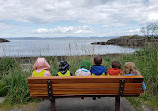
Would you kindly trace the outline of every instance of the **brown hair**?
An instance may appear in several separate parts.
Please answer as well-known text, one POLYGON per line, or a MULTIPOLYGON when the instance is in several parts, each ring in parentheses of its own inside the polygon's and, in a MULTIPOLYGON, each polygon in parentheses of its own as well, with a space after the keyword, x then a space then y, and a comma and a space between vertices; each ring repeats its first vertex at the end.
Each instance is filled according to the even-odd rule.
POLYGON ((95 58, 94 56, 94 61, 95 65, 99 66, 102 62, 102 57, 100 56, 96 56, 95 58))
POLYGON ((123 75, 126 74, 135 73, 133 74, 139 75, 140 74, 138 70, 136 68, 135 64, 132 62, 126 62, 123 69, 122 73, 123 75))
POLYGON ((119 68, 120 69, 121 68, 121 64, 117 61, 113 61, 111 65, 113 69, 114 68, 119 68))

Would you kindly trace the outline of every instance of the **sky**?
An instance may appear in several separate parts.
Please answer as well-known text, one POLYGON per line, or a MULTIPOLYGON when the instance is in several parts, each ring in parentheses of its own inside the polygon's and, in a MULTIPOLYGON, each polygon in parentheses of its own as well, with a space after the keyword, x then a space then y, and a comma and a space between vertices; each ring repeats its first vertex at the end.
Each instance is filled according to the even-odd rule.
POLYGON ((97 37, 120 36, 124 35, 143 34, 140 32, 140 28, 149 24, 158 24, 158 0, 0 0, 0 38, 25 37, 93 37, 93 36, 97 37))

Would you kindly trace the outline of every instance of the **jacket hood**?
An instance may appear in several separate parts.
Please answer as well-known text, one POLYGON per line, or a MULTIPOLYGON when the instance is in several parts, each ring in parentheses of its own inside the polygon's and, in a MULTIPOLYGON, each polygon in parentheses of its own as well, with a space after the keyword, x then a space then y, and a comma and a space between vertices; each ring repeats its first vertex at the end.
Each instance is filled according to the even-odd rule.
POLYGON ((38 72, 42 71, 43 70, 49 70, 50 69, 50 65, 48 63, 45 58, 38 58, 35 63, 33 67, 35 71, 36 70, 38 72))
POLYGON ((87 60, 82 60, 81 65, 80 63, 80 68, 84 68, 88 70, 90 69, 90 62, 87 60))
POLYGON ((58 71, 62 73, 63 74, 64 74, 68 71, 66 70, 69 70, 69 65, 67 61, 60 61, 58 69, 58 71))
POLYGON ((104 73, 106 74, 106 70, 104 66, 95 66, 95 65, 91 67, 91 71, 90 72, 95 74, 96 75, 100 75, 104 73))
POLYGON ((111 75, 116 75, 116 76, 120 74, 121 73, 121 69, 117 68, 111 68, 108 70, 108 74, 111 75))

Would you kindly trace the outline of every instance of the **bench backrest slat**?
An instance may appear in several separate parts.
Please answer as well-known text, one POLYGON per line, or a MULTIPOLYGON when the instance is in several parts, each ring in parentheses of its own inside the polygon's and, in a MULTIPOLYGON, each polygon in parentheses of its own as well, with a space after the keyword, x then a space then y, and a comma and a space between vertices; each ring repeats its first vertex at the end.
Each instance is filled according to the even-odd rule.
POLYGON ((28 80, 29 87, 31 96, 34 97, 46 97, 48 96, 47 81, 48 80, 52 80, 53 96, 68 96, 73 95, 71 96, 84 95, 86 96, 91 95, 106 95, 108 96, 117 95, 119 94, 120 80, 123 79, 125 80, 125 83, 123 96, 130 95, 138 95, 140 94, 142 90, 142 86, 143 76, 96 76, 83 76, 75 77, 77 76, 72 76, 70 77, 29 77, 28 80))
MULTIPOLYGON (((84 88, 88 89, 92 89, 95 88, 93 89, 108 88, 119 88, 119 85, 121 84, 117 83, 89 83, 91 84, 87 83, 76 83, 72 84, 52 84, 53 89, 73 89, 71 88, 78 89, 84 89, 84 88)), ((47 84, 29 84, 29 89, 33 90, 36 89, 43 90, 47 90, 47 84)), ((141 87, 142 85, 142 83, 126 83, 125 85, 125 89, 128 88, 132 88, 141 87)))

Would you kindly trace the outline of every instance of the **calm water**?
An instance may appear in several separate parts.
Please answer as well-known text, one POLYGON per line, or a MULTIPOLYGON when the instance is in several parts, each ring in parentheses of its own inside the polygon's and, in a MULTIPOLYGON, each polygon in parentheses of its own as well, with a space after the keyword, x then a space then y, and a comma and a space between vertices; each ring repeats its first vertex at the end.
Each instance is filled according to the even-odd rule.
POLYGON ((63 56, 68 55, 66 56, 73 55, 85 55, 96 54, 100 54, 125 53, 130 53, 134 51, 134 49, 111 45, 91 45, 92 42, 102 41, 106 41, 111 38, 58 38, 34 39, 28 38, 30 39, 10 39, 11 42, 0 43, 0 57, 9 56, 18 56, 22 57, 29 56, 63 56))

